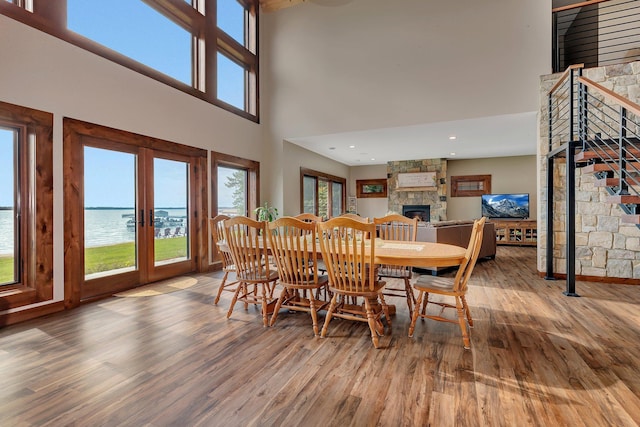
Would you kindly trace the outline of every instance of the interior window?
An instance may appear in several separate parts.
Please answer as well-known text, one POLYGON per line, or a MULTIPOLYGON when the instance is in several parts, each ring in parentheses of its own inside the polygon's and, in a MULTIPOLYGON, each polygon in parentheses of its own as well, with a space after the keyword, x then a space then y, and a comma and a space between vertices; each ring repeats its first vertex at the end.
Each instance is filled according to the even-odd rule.
POLYGON ((0 181, 2 188, 0 192, 0 232, 3 236, 0 240, 0 286, 13 284, 19 281, 18 275, 19 243, 16 239, 18 235, 18 224, 17 219, 19 212, 16 202, 18 195, 15 177, 19 174, 16 166, 18 133, 16 129, 0 128, 0 151, 4 154, 0 158, 0 181))

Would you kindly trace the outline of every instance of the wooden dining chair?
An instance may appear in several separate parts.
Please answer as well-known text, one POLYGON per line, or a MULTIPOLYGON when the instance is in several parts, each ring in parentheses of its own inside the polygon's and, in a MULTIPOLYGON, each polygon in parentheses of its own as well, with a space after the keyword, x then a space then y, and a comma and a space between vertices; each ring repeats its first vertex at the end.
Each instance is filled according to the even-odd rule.
MULTIPOLYGON (((378 238, 385 240, 404 241, 408 241, 412 242, 416 241, 418 218, 413 219, 397 214, 391 214, 380 218, 374 218, 373 222, 376 226, 376 234, 378 238)), ((412 277, 412 267, 388 265, 379 265, 378 274, 378 278, 402 279, 404 283, 403 289, 388 283, 384 290, 384 295, 389 296, 405 298, 409 312, 409 318, 412 318, 414 307, 416 300, 410 281, 412 277)))
POLYGON ((473 322, 466 298, 468 282, 479 255, 486 217, 474 221, 469 243, 463 260, 454 278, 449 278, 426 275, 420 277, 413 286, 419 293, 409 329, 409 337, 413 336, 416 322, 418 317, 459 324, 462 334, 465 349, 470 349, 470 340, 467 327, 473 327, 473 322), (455 298, 455 305, 440 300, 436 301, 429 299, 433 294, 455 298), (457 309, 457 320, 442 316, 447 308, 457 309), (439 314, 428 314, 428 303, 440 306, 439 314), (422 306, 421 310, 417 309, 422 306))
POLYGON ((365 223, 369 222, 369 218, 367 217, 363 217, 359 215, 351 213, 345 213, 335 218, 346 218, 353 219, 358 221, 365 222, 365 223))
POLYGON ((383 313, 390 329, 391 325, 388 307, 382 294, 385 283, 377 280, 375 261, 375 240, 363 239, 362 235, 373 235, 375 231, 375 224, 362 222, 354 219, 338 217, 325 222, 317 223, 319 240, 321 251, 329 277, 329 286, 332 296, 320 337, 325 337, 329 323, 333 316, 346 319, 367 322, 370 328, 372 343, 377 349, 379 345, 378 335, 384 335, 384 327, 381 320, 383 313), (352 298, 363 297, 364 301, 363 305, 358 305, 346 303, 352 298))
POLYGON ((318 323, 318 311, 326 307, 327 302, 315 300, 315 294, 326 287, 328 279, 326 275, 319 275, 317 266, 318 256, 318 244, 316 240, 316 222, 305 222, 292 217, 283 217, 267 224, 269 231, 268 235, 271 252, 277 266, 279 278, 279 285, 283 288, 278 299, 270 323, 271 327, 275 324, 280 309, 284 307, 294 311, 302 311, 311 313, 314 335, 318 336, 319 332, 318 323))
POLYGON ((315 215, 311 213, 306 212, 294 216, 294 218, 298 219, 305 222, 312 222, 314 223, 323 221, 322 217, 315 215))
POLYGON ((230 219, 230 217, 225 215, 218 215, 215 217, 210 219, 210 228, 213 244, 220 256, 222 264, 222 271, 224 271, 224 275, 221 283, 218 289, 214 302, 217 305, 221 297, 223 291, 235 293, 239 281, 237 280, 227 283, 229 273, 235 274, 236 269, 230 252, 226 246, 222 248, 220 244, 224 242, 224 221, 230 219))
POLYGON ((248 304, 260 304, 262 308, 263 326, 269 326, 268 313, 269 307, 273 302, 274 285, 278 278, 277 270, 270 268, 268 253, 266 222, 260 222, 244 216, 239 216, 224 220, 224 229, 225 241, 231 253, 236 270, 236 277, 240 283, 235 292, 226 318, 232 314, 236 301, 240 300, 248 304))

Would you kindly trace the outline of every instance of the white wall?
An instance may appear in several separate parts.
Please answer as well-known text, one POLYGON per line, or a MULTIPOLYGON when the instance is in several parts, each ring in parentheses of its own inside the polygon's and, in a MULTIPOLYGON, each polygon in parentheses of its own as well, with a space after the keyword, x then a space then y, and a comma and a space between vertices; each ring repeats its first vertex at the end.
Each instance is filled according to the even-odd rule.
POLYGON ((345 165, 322 156, 291 143, 284 141, 281 155, 282 155, 284 167, 281 172, 283 176, 283 183, 281 192, 283 197, 283 204, 282 215, 295 215, 301 212, 300 205, 300 167, 306 168, 343 178, 347 180, 349 176, 349 168, 345 165))
MULTIPOLYGON (((350 177, 348 187, 348 196, 357 196, 356 185, 356 180, 371 179, 386 179, 387 175, 387 165, 373 165, 369 166, 350 167, 350 177)), ((388 198, 357 198, 357 213, 362 216, 372 218, 377 217, 381 217, 387 214, 388 210, 388 198)))
POLYGON ((491 193, 529 193, 530 201, 530 218, 535 220, 537 211, 537 156, 524 156, 461 160, 447 160, 447 184, 448 188, 447 205, 447 218, 451 220, 463 220, 479 218, 481 214, 481 202, 480 197, 451 197, 451 176, 466 175, 491 175, 491 193))
POLYGON ((488 0, 484 2, 461 0, 454 2, 443 0, 353 0, 339 7, 325 7, 309 2, 261 16, 261 95, 265 132, 264 136, 273 173, 269 176, 268 189, 276 199, 285 179, 281 171, 286 167, 279 153, 283 140, 290 138, 515 113, 537 111, 539 75, 551 72, 551 0, 488 0))
POLYGON ((261 126, 123 67, 10 19, 0 14, 0 100, 54 113, 54 301, 63 300, 63 193, 62 170, 62 117, 69 117, 155 137, 192 146, 223 152, 259 161, 263 160, 261 126))

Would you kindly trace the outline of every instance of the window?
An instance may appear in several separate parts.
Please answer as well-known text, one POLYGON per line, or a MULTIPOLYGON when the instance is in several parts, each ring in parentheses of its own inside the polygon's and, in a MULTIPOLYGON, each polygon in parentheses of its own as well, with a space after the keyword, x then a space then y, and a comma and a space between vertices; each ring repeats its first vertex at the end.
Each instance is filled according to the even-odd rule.
POLYGON ((0 148, 3 154, 0 161, 0 310, 49 300, 53 297, 52 278, 53 259, 52 208, 53 181, 52 152, 52 127, 53 119, 52 114, 0 102, 0 148))
POLYGON ((326 218, 338 216, 345 212, 344 206, 346 202, 344 189, 346 185, 346 179, 303 168, 301 168, 301 212, 308 212, 326 218))
POLYGON ((67 28, 178 80, 192 86, 192 63, 191 58, 192 38, 190 33, 140 0, 113 0, 109 1, 67 0, 67 28))
MULTIPOLYGON (((259 162, 221 153, 211 152, 211 178, 212 204, 211 208, 212 216, 223 214, 229 216, 243 215, 255 218, 254 211, 258 206, 259 194, 259 162)), ((218 260, 219 256, 210 239, 212 261, 218 260)))
POLYGON ((470 175, 466 176, 451 176, 451 197, 473 197, 491 193, 491 175, 470 175))
POLYGON ((177 2, 173 0, 15 0, 0 2, 0 13, 4 14, 127 67, 254 121, 258 121, 258 105, 257 0, 217 0, 177 2), (210 19, 205 6, 212 7, 210 15, 217 19, 210 19))

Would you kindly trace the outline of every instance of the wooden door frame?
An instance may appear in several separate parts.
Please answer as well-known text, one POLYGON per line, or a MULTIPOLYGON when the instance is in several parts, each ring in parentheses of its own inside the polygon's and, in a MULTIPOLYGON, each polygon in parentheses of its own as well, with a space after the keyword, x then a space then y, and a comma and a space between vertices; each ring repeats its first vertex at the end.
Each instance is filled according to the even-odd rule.
MULTIPOLYGON (((169 153, 173 153, 189 157, 193 166, 191 173, 192 228, 194 271, 203 271, 207 257, 207 241, 206 234, 208 213, 206 183, 206 173, 207 151, 197 148, 77 120, 64 117, 63 122, 64 141, 63 145, 64 215, 64 282, 65 293, 64 302, 66 308, 76 307, 82 302, 81 291, 84 280, 84 243, 82 238, 84 225, 84 183, 83 138, 88 137, 169 153)), ((135 272, 136 280, 132 280, 126 273, 122 277, 120 286, 127 288, 135 286, 139 272, 135 272)))

